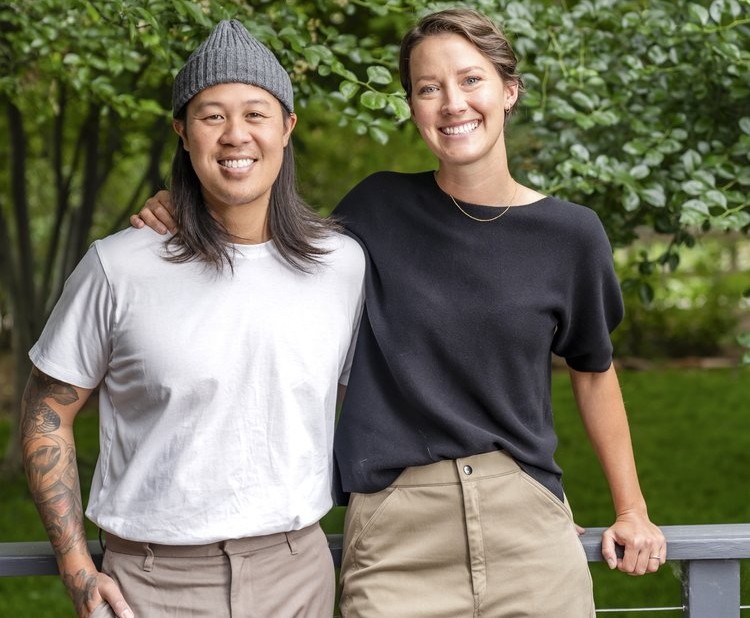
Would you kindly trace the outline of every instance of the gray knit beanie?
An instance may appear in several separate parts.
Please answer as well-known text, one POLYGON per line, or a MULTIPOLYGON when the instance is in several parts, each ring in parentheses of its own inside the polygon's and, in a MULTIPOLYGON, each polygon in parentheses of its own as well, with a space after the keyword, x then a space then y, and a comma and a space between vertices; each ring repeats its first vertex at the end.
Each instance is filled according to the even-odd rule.
POLYGON ((185 65, 176 76, 173 87, 173 116, 177 116, 181 109, 190 99, 201 91, 214 85, 225 83, 243 83, 261 87, 274 95, 289 112, 293 112, 293 92, 290 77, 270 50, 254 38, 238 20, 224 20, 217 25, 206 40, 191 54, 185 65))

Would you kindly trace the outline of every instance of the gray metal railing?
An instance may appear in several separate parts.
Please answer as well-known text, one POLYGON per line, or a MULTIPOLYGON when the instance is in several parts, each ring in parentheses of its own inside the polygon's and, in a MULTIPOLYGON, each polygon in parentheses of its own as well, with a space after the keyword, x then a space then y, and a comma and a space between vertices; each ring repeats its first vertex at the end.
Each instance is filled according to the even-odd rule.
MULTIPOLYGON (((655 611, 669 609, 682 612, 684 618, 740 618, 741 609, 750 609, 750 605, 741 605, 740 592, 740 560, 750 559, 750 524, 662 526, 668 542, 668 560, 681 562, 683 598, 681 606, 669 608, 649 608, 655 611)), ((58 572, 51 546, 46 542, 21 542, 17 543, 0 543, 0 576, 54 575, 58 572)), ((589 562, 601 562, 600 541, 604 528, 589 528, 581 538, 589 562)), ((335 564, 340 565, 342 551, 342 536, 337 534, 328 535, 329 544, 335 564)), ((98 541, 89 541, 89 547, 97 563, 101 560, 101 550, 98 541)), ((598 610, 602 616, 612 610, 598 610)), ((633 611, 642 611, 644 608, 629 608, 633 611)))

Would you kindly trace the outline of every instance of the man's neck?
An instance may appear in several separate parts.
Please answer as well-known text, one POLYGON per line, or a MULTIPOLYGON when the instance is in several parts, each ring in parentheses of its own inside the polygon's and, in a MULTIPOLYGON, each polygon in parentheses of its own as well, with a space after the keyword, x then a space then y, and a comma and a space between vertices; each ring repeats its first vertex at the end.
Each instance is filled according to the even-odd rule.
POLYGON ((212 214, 225 228, 233 242, 237 244, 258 244, 266 242, 271 239, 269 220, 269 206, 255 206, 248 205, 217 209, 212 209, 212 214))

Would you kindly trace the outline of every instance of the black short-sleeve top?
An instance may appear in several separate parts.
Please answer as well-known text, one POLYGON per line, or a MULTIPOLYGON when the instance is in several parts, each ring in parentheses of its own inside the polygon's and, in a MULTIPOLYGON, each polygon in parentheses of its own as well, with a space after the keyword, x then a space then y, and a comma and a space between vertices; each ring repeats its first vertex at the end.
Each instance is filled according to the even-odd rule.
MULTIPOLYGON (((551 406, 551 352, 564 358, 572 369, 588 372, 605 372, 613 361, 610 334, 623 317, 622 297, 613 266, 612 249, 600 220, 591 209, 551 197, 513 208, 493 222, 478 222, 466 216, 438 186, 432 172, 413 174, 382 172, 366 178, 347 194, 333 214, 362 245, 367 256, 366 301, 348 386, 335 437, 336 478, 340 495, 352 492, 372 493, 388 486, 404 468, 503 449, 541 483, 562 499, 561 470, 553 459, 557 444, 551 406)), ((481 220, 497 214, 497 207, 463 204, 465 211, 481 220)))

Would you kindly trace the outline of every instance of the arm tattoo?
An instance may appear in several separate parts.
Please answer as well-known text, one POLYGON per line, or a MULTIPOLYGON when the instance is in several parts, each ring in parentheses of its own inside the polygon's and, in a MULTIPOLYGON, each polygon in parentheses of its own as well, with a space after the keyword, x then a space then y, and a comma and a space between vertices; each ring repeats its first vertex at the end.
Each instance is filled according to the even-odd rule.
POLYGON ((70 431, 61 431, 61 420, 57 412, 47 404, 47 399, 64 406, 76 403, 79 399, 78 391, 72 386, 55 380, 33 368, 22 402, 21 429, 25 468, 31 493, 56 553, 60 557, 75 549, 86 550, 86 543, 80 487, 75 448, 70 431))
POLYGON ((97 580, 95 575, 87 572, 85 570, 81 570, 73 574, 64 574, 62 578, 65 585, 72 599, 77 612, 79 616, 83 613, 83 609, 87 607, 87 603, 93 598, 93 594, 97 587, 97 580))
POLYGON ((45 403, 45 399, 49 398, 62 405, 68 405, 74 403, 79 399, 76 391, 71 385, 56 381, 44 374, 34 367, 25 391, 22 404, 25 412, 22 418, 22 435, 27 438, 37 433, 47 433, 57 430, 60 425, 60 419, 56 412, 45 403))

